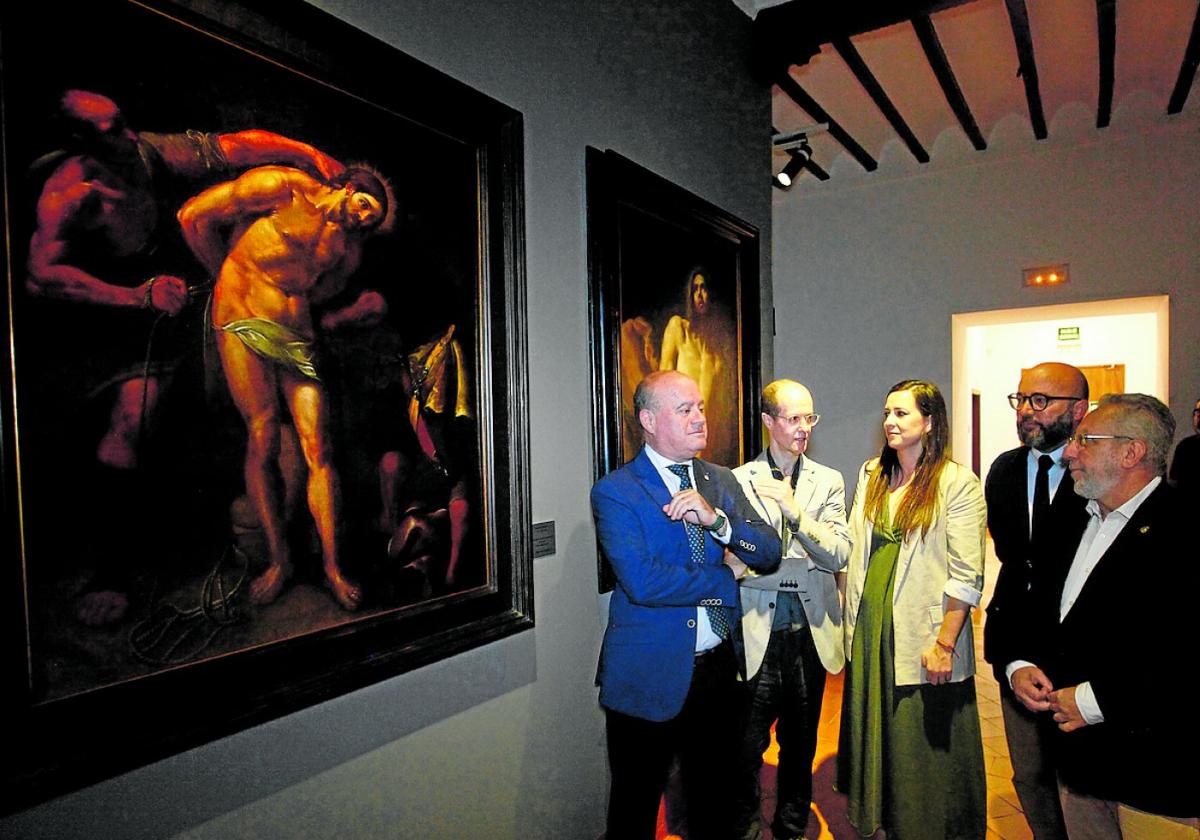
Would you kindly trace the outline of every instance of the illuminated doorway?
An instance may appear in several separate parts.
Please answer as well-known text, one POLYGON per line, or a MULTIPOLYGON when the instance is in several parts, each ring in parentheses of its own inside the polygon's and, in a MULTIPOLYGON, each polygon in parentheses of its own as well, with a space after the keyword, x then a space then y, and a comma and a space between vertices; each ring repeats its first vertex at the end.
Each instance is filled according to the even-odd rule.
POLYGON ((952 349, 953 383, 951 445, 957 461, 977 466, 984 477, 995 457, 1018 444, 1013 412, 1005 397, 1016 389, 1022 370, 1045 361, 1061 361, 1077 366, 1088 375, 1092 401, 1107 392, 1143 392, 1168 401, 1168 296, 1154 296, 1082 303, 956 314, 952 316, 952 349))

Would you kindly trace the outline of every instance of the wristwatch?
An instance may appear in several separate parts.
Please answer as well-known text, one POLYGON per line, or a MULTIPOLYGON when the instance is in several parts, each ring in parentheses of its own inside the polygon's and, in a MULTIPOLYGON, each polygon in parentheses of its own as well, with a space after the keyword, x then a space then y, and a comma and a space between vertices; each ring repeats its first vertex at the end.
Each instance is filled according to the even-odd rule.
POLYGON ((726 517, 722 513, 717 513, 717 517, 711 525, 705 526, 705 529, 711 532, 718 532, 723 529, 727 521, 726 517))

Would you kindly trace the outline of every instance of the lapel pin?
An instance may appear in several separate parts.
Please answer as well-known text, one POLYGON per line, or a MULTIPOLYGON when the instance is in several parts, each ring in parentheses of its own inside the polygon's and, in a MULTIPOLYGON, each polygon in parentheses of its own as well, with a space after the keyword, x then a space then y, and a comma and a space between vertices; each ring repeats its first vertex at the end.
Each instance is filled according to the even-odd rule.
POLYGON ((1148 533, 1150 530, 1150 525, 1144 525, 1139 529, 1139 533, 1144 534, 1148 533))

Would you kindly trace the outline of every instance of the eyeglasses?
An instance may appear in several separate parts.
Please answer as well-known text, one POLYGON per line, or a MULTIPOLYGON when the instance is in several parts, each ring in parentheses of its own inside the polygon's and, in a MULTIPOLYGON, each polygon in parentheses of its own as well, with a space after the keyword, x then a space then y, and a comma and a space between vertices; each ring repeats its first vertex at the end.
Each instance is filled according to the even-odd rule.
POLYGON ((1079 449, 1086 449, 1093 442, 1099 440, 1110 440, 1114 439, 1131 440, 1136 439, 1130 436, 1107 434, 1089 434, 1077 433, 1068 439, 1068 443, 1072 443, 1079 449))
POLYGON ((821 415, 814 413, 813 414, 801 415, 800 414, 787 416, 777 415, 770 415, 790 426, 795 426, 803 423, 810 427, 815 427, 820 421, 821 415))
POLYGON ((1049 395, 1038 392, 1027 394, 1019 392, 1008 395, 1007 399, 1014 410, 1020 410, 1023 403, 1028 402, 1034 411, 1040 411, 1045 409, 1051 400, 1063 400, 1078 401, 1086 398, 1079 397, 1056 395, 1049 395))

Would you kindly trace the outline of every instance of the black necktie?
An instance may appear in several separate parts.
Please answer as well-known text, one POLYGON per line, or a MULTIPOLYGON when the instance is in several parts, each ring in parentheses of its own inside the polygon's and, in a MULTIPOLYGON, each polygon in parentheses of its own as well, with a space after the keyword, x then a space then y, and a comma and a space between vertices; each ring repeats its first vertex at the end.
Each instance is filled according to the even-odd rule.
MULTIPOLYGON (((700 526, 685 522, 691 559, 694 563, 704 563, 704 535, 700 526)), ((715 634, 724 640, 730 638, 730 627, 723 608, 706 604, 706 611, 712 628, 715 634)), ((666 468, 680 479, 680 491, 690 489, 692 484, 686 464, 670 464, 666 468)))
POLYGON ((1053 464, 1052 457, 1044 454, 1039 457, 1034 490, 1031 524, 1031 553, 1035 555, 1048 535, 1046 532, 1049 527, 1050 507, 1049 482, 1049 471, 1053 464))

